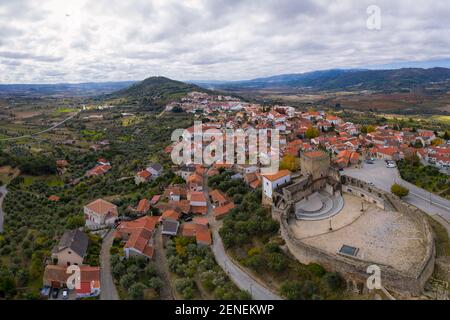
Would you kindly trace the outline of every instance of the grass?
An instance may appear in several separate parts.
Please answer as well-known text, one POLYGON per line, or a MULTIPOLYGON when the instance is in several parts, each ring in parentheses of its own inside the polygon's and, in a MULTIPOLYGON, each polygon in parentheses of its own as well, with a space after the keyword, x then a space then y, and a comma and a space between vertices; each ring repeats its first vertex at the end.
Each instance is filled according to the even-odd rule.
POLYGON ((137 124, 143 121, 142 119, 136 116, 130 116, 122 119, 121 122, 122 126, 125 127, 135 124, 137 124))
POLYGON ((442 173, 437 169, 433 167, 429 166, 425 166, 420 163, 412 164, 405 160, 398 162, 398 168, 403 179, 409 182, 430 192, 433 192, 438 194, 450 188, 450 184, 448 181, 448 176, 442 173))
POLYGON ((75 112, 79 111, 77 110, 79 109, 63 108, 59 108, 54 111, 53 115, 56 116, 63 114, 75 112))
POLYGON ((450 116, 438 115, 434 116, 432 116, 431 119, 433 120, 450 126, 450 116))
POLYGON ((105 134, 103 132, 92 130, 81 130, 81 134, 82 134, 84 139, 92 141, 97 141, 103 139, 105 134))
POLYGON ((24 176, 24 181, 23 186, 27 187, 31 186, 35 181, 40 180, 44 181, 49 187, 61 187, 65 186, 63 181, 60 177, 52 175, 48 175, 50 176, 40 176, 36 177, 30 176, 24 176))

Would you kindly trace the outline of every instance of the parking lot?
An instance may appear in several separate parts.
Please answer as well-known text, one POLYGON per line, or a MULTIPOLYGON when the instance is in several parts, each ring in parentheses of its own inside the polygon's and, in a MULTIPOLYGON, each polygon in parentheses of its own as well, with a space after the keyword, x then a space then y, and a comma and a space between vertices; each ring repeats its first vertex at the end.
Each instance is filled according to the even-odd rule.
POLYGON ((398 170, 395 168, 387 168, 384 160, 378 159, 371 164, 363 163, 361 169, 349 168, 344 170, 343 174, 368 182, 372 182, 377 187, 385 191, 390 192, 391 186, 396 183, 403 185, 410 190, 410 194, 404 198, 405 201, 413 205, 431 215, 439 215, 447 221, 450 222, 450 201, 438 196, 423 189, 417 187, 401 179, 398 170))

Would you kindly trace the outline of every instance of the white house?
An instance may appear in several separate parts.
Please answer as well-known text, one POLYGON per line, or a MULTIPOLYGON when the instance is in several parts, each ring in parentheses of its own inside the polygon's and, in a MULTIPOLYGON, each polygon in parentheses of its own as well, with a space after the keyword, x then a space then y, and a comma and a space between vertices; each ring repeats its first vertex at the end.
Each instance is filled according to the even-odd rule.
POLYGON ((85 206, 84 207, 84 211, 86 223, 86 227, 93 229, 99 228, 105 226, 109 226, 113 225, 118 217, 118 211, 117 206, 102 199, 98 199, 85 206))
POLYGON ((277 174, 267 175, 262 175, 263 181, 263 204, 271 204, 272 202, 273 191, 277 188, 290 182, 291 180, 291 172, 288 170, 281 170, 276 173, 277 174))

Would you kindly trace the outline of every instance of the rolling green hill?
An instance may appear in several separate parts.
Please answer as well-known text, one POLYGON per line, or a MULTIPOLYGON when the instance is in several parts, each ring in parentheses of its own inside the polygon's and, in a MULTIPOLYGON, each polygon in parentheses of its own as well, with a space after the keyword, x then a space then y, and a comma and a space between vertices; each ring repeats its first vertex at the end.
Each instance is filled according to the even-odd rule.
POLYGON ((194 91, 205 92, 208 91, 195 85, 173 80, 163 77, 151 77, 134 84, 127 88, 115 92, 106 96, 106 100, 111 101, 119 101, 126 104, 153 107, 160 107, 172 101, 180 99, 188 93, 194 91))

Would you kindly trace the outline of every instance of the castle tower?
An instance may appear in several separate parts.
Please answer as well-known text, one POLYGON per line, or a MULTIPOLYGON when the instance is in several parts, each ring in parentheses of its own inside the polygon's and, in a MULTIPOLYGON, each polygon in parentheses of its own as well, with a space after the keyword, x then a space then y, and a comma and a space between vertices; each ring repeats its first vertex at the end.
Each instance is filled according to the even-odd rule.
POLYGON ((328 176, 329 174, 330 163, 330 159, 329 155, 322 151, 313 151, 309 152, 301 153, 301 171, 303 175, 311 175, 314 181, 328 176))

